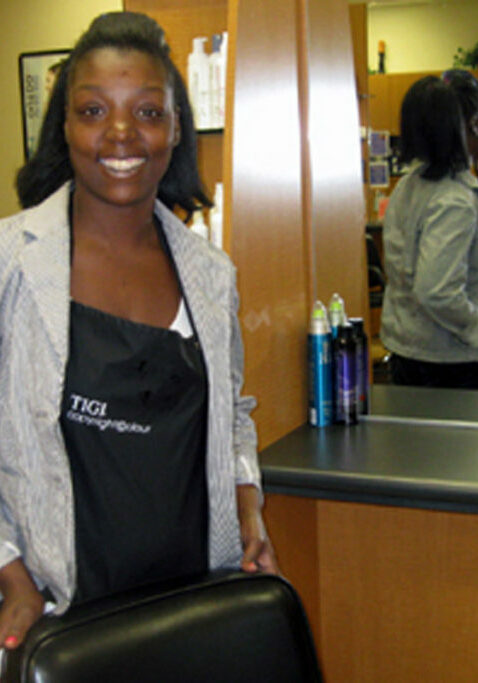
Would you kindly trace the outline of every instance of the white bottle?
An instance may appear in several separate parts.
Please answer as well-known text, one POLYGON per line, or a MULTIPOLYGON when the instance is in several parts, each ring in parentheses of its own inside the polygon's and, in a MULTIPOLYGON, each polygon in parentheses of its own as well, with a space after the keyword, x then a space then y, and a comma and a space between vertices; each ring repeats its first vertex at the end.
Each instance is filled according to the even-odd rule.
POLYGON ((210 231, 210 240, 215 246, 221 249, 223 248, 223 183, 216 183, 215 187, 214 202, 214 206, 210 211, 209 215, 210 231))
POLYGON ((208 227, 204 220, 203 214, 201 210, 196 210, 193 214, 193 222, 191 226, 191 230, 205 239, 208 240, 209 234, 208 227))
POLYGON ((211 128, 223 128, 225 121, 225 93, 226 77, 227 55, 227 31, 220 34, 213 34, 213 46, 209 61, 210 94, 211 108, 211 128))
POLYGON ((193 111, 195 126, 197 130, 203 130, 210 127, 210 107, 209 84, 209 68, 208 57, 204 49, 204 45, 207 40, 207 37, 197 37, 193 39, 193 50, 188 57, 188 84, 189 94, 193 111))
POLYGON ((222 39, 220 47, 221 64, 220 77, 220 110, 219 117, 221 122, 219 127, 224 127, 225 123, 226 94, 226 83, 227 61, 228 39, 228 34, 225 30, 222 35, 222 39))

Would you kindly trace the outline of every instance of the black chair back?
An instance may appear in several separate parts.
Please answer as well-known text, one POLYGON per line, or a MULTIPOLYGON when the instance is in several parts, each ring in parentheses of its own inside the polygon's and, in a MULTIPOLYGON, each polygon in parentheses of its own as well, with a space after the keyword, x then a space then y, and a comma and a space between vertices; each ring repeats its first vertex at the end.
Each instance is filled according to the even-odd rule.
POLYGON ((7 655, 4 682, 10 683, 319 683, 321 679, 309 626, 299 599, 291 585, 281 578, 268 575, 249 575, 238 572, 218 572, 195 580, 145 587, 139 590, 74 606, 62 617, 44 617, 31 630, 23 646, 7 655))

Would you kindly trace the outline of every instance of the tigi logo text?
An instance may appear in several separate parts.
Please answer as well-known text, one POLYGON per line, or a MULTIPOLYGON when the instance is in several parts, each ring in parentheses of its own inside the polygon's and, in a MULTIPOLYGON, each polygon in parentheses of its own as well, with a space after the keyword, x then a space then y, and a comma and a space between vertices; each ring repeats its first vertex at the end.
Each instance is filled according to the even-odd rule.
POLYGON ((151 425, 142 425, 135 422, 129 422, 123 419, 113 419, 107 417, 108 406, 108 402, 82 396, 72 393, 70 396, 70 408, 67 413, 66 418, 74 422, 103 431, 107 429, 112 429, 120 433, 148 434, 151 429, 151 425))

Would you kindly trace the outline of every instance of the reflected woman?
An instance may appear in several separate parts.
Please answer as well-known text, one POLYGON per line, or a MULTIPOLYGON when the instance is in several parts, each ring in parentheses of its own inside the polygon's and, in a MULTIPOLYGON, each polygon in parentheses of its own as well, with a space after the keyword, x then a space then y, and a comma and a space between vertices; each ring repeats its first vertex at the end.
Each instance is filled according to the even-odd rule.
POLYGON ((405 96, 401 111, 401 138, 402 160, 410 165, 409 171, 399 182, 391 196, 385 218, 383 235, 387 284, 382 315, 381 340, 391 352, 392 380, 397 384, 443 387, 478 388, 478 183, 470 170, 471 156, 478 156, 478 82, 472 77, 460 80, 460 88, 433 76, 428 76, 414 83, 405 96))

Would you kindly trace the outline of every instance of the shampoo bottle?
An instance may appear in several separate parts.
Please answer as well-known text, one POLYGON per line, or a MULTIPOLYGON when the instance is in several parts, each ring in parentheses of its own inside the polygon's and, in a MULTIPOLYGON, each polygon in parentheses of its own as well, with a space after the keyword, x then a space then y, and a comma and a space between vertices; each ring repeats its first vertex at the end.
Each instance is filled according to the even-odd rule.
POLYGON ((208 59, 209 63, 209 75, 211 128, 222 128, 224 124, 224 120, 221 114, 221 87, 222 73, 224 70, 224 61, 221 49, 222 34, 214 34, 212 38, 212 51, 208 59))
POLYGON ((219 182, 215 184, 214 205, 209 214, 210 230, 210 240, 218 248, 222 249, 223 245, 223 184, 219 182))
POLYGON ((228 39, 228 33, 226 31, 222 33, 222 38, 220 46, 220 58, 219 81, 219 113, 220 127, 224 127, 225 123, 226 95, 226 83, 227 61, 228 39))
POLYGON ((203 37, 198 37, 193 39, 193 50, 188 57, 188 84, 189 94, 193 111, 195 126, 197 130, 202 130, 210 128, 210 107, 209 84, 209 70, 208 57, 203 48, 207 38, 203 37))

